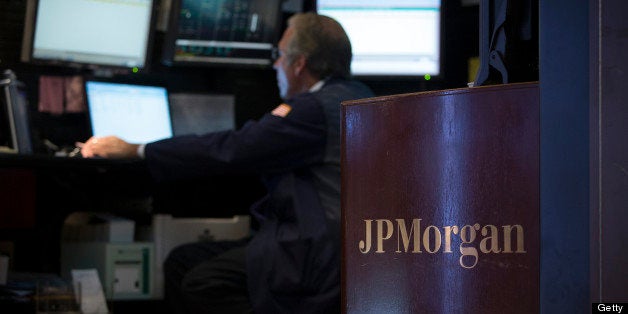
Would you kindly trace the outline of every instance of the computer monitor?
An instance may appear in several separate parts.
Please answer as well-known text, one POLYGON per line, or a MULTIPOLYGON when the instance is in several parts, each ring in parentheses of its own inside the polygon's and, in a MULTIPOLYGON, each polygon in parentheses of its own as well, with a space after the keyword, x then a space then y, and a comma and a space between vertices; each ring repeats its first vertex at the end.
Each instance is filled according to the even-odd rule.
POLYGON ((10 153, 29 154, 33 152, 31 137, 30 119, 26 94, 23 84, 19 81, 11 70, 5 70, 0 76, 0 153, 10 153))
POLYGON ((168 65, 230 65, 268 67, 272 65, 273 52, 281 31, 281 0, 173 0, 170 19, 163 52, 163 62, 168 65))
POLYGON ((351 68, 353 76, 428 76, 435 77, 441 74, 441 0, 317 0, 317 13, 331 17, 339 21, 347 33, 352 43, 353 57, 351 68))
POLYGON ((153 0, 119 0, 105 1, 83 0, 28 0, 21 59, 26 62, 93 68, 112 68, 141 69, 146 67, 150 48, 153 14, 155 7, 153 0))
POLYGON ((167 91, 164 87, 126 84, 95 81, 86 81, 86 93, 92 136, 105 136, 114 135, 132 143, 146 143, 166 138, 172 137, 173 131, 167 91))

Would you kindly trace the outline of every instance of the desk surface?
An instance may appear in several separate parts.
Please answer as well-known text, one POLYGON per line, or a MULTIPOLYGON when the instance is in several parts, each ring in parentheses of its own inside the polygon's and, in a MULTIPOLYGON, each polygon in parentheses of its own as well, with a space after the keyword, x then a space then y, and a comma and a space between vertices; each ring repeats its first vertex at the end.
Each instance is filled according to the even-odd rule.
POLYGON ((30 185, 24 187, 23 190, 34 189, 37 196, 37 207, 46 211, 64 212, 70 209, 75 210, 83 210, 111 206, 112 201, 122 199, 148 198, 153 192, 154 184, 144 161, 139 159, 129 160, 100 159, 57 157, 42 155, 25 155, 0 153, 0 177, 15 181, 23 181, 29 178, 30 185))
POLYGON ((144 161, 139 159, 114 159, 92 158, 68 157, 59 157, 40 154, 32 154, 28 155, 22 154, 0 153, 0 167, 16 167, 39 168, 56 168, 60 167, 65 168, 95 168, 124 169, 145 172, 146 169, 144 161))

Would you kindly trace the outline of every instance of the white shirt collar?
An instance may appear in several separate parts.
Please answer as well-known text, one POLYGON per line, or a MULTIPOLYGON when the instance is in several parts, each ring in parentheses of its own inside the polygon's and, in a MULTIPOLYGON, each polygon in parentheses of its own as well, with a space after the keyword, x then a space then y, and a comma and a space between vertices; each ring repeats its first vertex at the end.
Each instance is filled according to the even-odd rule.
POLYGON ((320 80, 312 86, 310 87, 309 92, 314 92, 318 91, 324 86, 325 82, 325 80, 320 80))

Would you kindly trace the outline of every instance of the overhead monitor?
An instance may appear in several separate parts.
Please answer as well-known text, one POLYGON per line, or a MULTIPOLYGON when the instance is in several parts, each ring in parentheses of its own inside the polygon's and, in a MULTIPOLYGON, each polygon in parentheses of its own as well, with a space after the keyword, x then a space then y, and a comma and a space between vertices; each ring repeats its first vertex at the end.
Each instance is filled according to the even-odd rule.
POLYGON ((164 63, 170 65, 233 65, 266 66, 272 65, 272 56, 281 31, 281 0, 173 0, 169 25, 166 37, 163 58, 164 63))
POLYGON ((154 6, 153 0, 107 0, 28 0, 22 51, 22 61, 29 62, 84 67, 103 67, 139 69, 146 67, 150 44, 154 6))
POLYGON ((441 0, 317 0, 317 13, 331 17, 339 21, 347 33, 352 43, 353 59, 351 67, 353 75, 360 76, 437 76, 441 74, 441 0))

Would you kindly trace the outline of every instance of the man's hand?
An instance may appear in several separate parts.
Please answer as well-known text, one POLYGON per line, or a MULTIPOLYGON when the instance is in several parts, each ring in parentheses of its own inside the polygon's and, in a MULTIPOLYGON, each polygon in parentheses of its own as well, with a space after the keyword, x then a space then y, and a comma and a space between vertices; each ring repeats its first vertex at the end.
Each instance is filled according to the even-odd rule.
POLYGON ((138 158, 137 150, 139 146, 138 144, 131 144, 115 136, 107 136, 105 137, 93 137, 84 143, 77 143, 77 146, 81 147, 81 153, 83 157, 89 158, 98 156, 98 157, 122 159, 134 158, 138 158))

